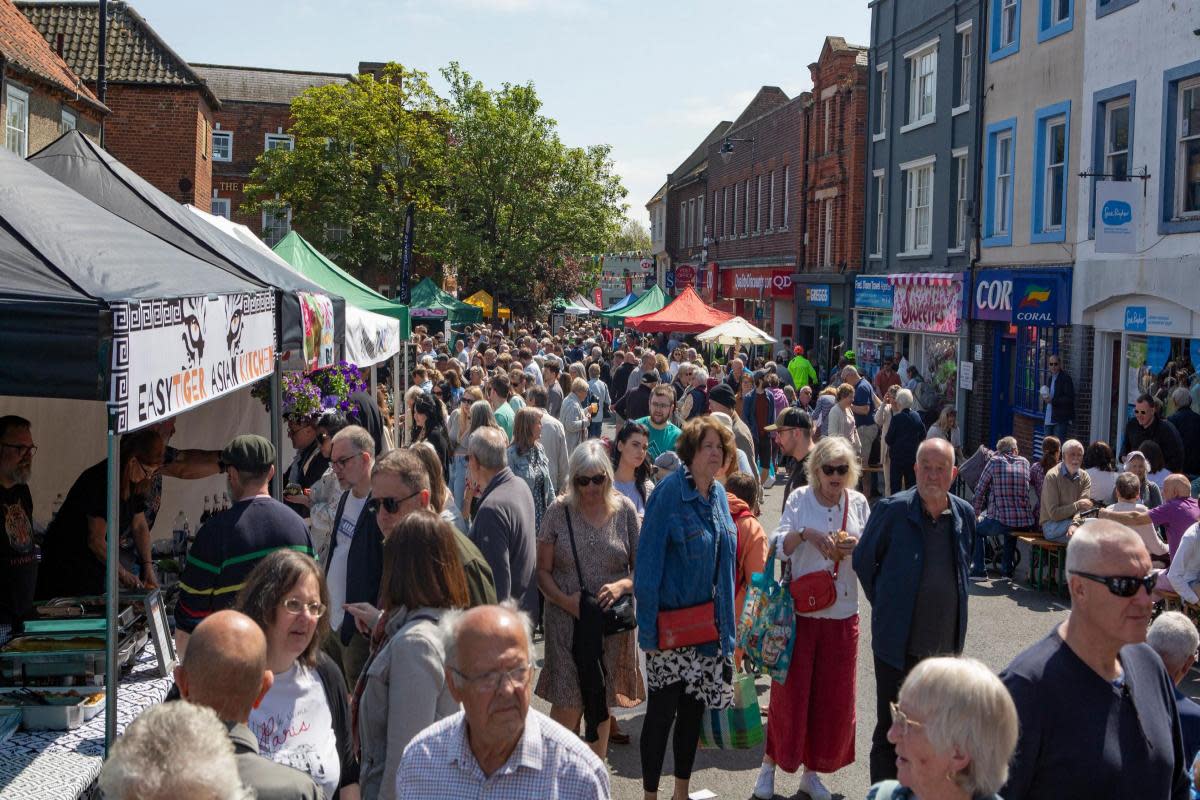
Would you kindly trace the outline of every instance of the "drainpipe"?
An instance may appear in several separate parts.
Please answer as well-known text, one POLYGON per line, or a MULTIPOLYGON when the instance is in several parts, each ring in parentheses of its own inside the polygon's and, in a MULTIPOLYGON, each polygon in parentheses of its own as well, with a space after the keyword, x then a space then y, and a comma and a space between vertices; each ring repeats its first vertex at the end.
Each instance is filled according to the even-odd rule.
MULTIPOLYGON (((798 177, 801 201, 798 210, 798 229, 799 235, 797 252, 798 258, 797 273, 807 272, 807 231, 808 187, 808 149, 811 102, 808 106, 802 105, 800 109, 802 134, 800 143, 798 177)), ((801 310, 802 284, 794 281, 793 288, 794 320, 793 344, 798 344, 801 310)), ((814 341, 806 345, 806 352, 814 353, 816 344, 816 334, 814 331, 814 341)))
MULTIPOLYGON (((980 2, 978 6, 978 36, 975 50, 978 62, 974 120, 974 149, 976 161, 972 199, 973 220, 972 225, 974 246, 969 262, 969 269, 972 276, 980 260, 982 249, 982 198, 984 167, 984 100, 987 93, 985 86, 985 67, 986 61, 983 55, 989 35, 988 26, 990 15, 987 11, 988 4, 980 2)), ((964 402, 960 411, 960 417, 963 421, 962 431, 965 432, 970 423, 969 410, 964 402)), ((968 334, 966 346, 971 347, 968 322, 968 334)), ((990 434, 985 431, 982 438, 987 439, 990 434)), ((995 390, 995 376, 993 375, 993 393, 995 390)), ((982 345, 987 346, 986 340, 982 345)))
MULTIPOLYGON (((97 97, 102 105, 106 104, 107 79, 106 74, 107 6, 107 0, 99 0, 98 21, 97 97)), ((101 113, 100 122, 100 145, 103 149, 105 143, 105 118, 101 113)))

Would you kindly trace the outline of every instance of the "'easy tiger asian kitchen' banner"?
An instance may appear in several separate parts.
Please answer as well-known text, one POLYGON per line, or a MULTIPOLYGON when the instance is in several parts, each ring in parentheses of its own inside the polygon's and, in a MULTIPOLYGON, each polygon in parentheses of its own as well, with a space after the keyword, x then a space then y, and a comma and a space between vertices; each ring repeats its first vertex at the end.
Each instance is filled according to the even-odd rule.
POLYGON ((175 415, 269 376, 274 369, 275 343, 275 306, 273 292, 191 297, 112 304, 113 338, 111 397, 117 405, 117 430, 123 433, 175 415))

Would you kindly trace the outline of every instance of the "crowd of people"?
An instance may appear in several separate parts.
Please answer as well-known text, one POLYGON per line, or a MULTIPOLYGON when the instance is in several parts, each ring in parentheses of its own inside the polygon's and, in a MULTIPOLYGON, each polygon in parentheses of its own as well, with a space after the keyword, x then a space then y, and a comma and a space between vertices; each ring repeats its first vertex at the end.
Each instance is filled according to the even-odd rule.
MULTIPOLYGON (((1192 762, 1200 745, 1200 710, 1175 688, 1195 661, 1199 636, 1187 615, 1151 611, 1169 593, 1200 604, 1200 516, 1186 459, 1200 450, 1189 393, 1176 389, 1169 419, 1156 396, 1142 396, 1120 449, 1068 438, 1063 374, 1055 362, 1045 397, 1049 435, 1032 465, 1011 436, 1000 439, 969 487, 959 477, 964 439, 953 407, 932 405, 918 370, 899 357, 868 378, 848 350, 824 386, 801 346, 766 359, 737 350, 702 353, 681 337, 641 337, 585 321, 564 329, 475 326, 451 339, 417 328, 417 361, 403 397, 356 395, 353 420, 338 409, 286 420, 293 449, 282 502, 271 498, 275 448, 261 436, 239 435, 219 451, 175 450, 172 420, 124 438, 120 455, 122 584, 157 586, 149 549, 163 479, 227 475, 232 504, 199 528, 180 579, 174 700, 143 714, 118 742, 100 780, 106 797, 306 798, 607 797, 609 748, 631 743, 612 711, 644 707, 638 738, 644 796, 657 798, 668 745, 673 751, 674 799, 688 798, 705 711, 730 706, 741 661, 737 624, 746 590, 774 552, 795 603, 796 623, 786 680, 772 682, 755 798, 775 797, 778 770, 799 774, 799 788, 814 800, 831 797, 824 778, 855 762, 860 590, 869 603, 877 718, 870 745, 871 798, 1187 797, 1192 762), (1014 575, 1017 531, 1067 542, 1070 615, 998 675, 963 654, 968 624, 967 585, 988 578, 988 550, 997 549, 1001 579, 1014 575), (768 531, 758 522, 764 491, 779 482, 784 485, 781 523, 768 531), (535 680, 534 640, 544 641, 544 663, 535 680), (529 707, 534 693, 551 707, 547 716, 529 707), (389 435, 395 416, 404 431, 398 442, 389 435)), ((22 562, 20 514, 10 511, 0 634, 17 630, 34 597, 103 591, 105 462, 81 474, 46 536, 42 565, 22 562)), ((28 480, 36 448, 28 421, 0 416, 0 501, 29 515, 28 480)))

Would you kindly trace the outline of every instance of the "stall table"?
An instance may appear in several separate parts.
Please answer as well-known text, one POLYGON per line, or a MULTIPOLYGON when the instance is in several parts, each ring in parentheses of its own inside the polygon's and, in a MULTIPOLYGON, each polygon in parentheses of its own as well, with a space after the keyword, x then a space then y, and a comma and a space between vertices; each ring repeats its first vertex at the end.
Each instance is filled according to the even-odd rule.
MULTIPOLYGON (((101 713, 72 731, 18 731, 0 746, 0 800, 62 800, 68 798, 89 797, 101 770, 104 755, 105 715, 101 713)), ((173 683, 172 677, 159 677, 157 659, 153 646, 147 646, 128 676, 120 682, 118 694, 118 732, 122 731, 147 708, 164 700, 173 683)))

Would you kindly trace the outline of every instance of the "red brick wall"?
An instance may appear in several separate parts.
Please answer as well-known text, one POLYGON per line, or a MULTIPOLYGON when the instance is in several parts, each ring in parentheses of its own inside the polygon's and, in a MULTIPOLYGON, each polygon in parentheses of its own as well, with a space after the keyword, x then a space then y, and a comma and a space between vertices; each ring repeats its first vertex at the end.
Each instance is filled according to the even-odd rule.
MULTIPOLYGON (((260 155, 265 150, 265 136, 269 133, 286 133, 292 123, 289 106, 274 104, 231 101, 223 101, 221 109, 214 114, 214 122, 220 125, 219 130, 233 132, 232 162, 213 162, 213 187, 217 197, 231 199, 231 220, 246 225, 258 235, 262 227, 260 214, 246 215, 239 209, 245 201, 244 187, 260 155)), ((204 207, 207 211, 210 203, 206 200, 204 207)))
POLYGON ((212 176, 207 137, 214 113, 197 89, 110 84, 105 104, 114 112, 105 120, 105 147, 118 159, 162 191, 178 201, 193 204, 207 211, 211 194, 212 176), (181 189, 181 180, 191 185, 181 189))
POLYGON ((809 108, 807 182, 805 193, 808 245, 805 258, 805 271, 854 271, 861 268, 866 202, 866 130, 869 93, 866 67, 856 65, 856 51, 834 51, 827 48, 818 61, 810 66, 813 88, 809 108), (825 260, 823 202, 829 192, 833 192, 833 231, 828 265, 825 260), (830 111, 829 148, 825 146, 825 112, 830 111), (828 87, 835 87, 827 102, 821 97, 828 87))
MULTIPOLYGON (((676 265, 690 260, 704 249, 703 244, 704 230, 691 238, 697 244, 690 244, 680 247, 680 225, 685 223, 680 217, 681 204, 695 199, 698 207, 700 198, 706 198, 708 182, 702 179, 678 189, 668 190, 667 199, 666 247, 676 265)), ((711 199, 705 201, 704 216, 704 228, 711 232, 711 199)), ((697 221, 700 212, 697 210, 697 221)))
POLYGON ((798 257, 800 240, 800 204, 802 200, 802 145, 804 121, 801 96, 730 133, 731 138, 755 140, 734 143, 734 151, 727 164, 718 154, 723 142, 716 143, 709 148, 708 205, 714 205, 713 191, 717 193, 714 211, 710 216, 710 236, 715 240, 709 251, 710 259, 719 263, 766 259, 775 261, 777 265, 793 265, 798 257), (775 178, 775 225, 770 226, 770 179, 773 171, 775 178), (749 233, 745 231, 746 213, 745 192, 747 179, 751 181, 751 199, 749 233), (761 230, 756 230, 758 211, 758 178, 763 181, 761 230), (788 174, 788 226, 783 225, 785 168, 788 174), (728 199, 730 225, 722 227, 726 194, 728 199), (735 186, 737 190, 737 218, 733 212, 735 186))

